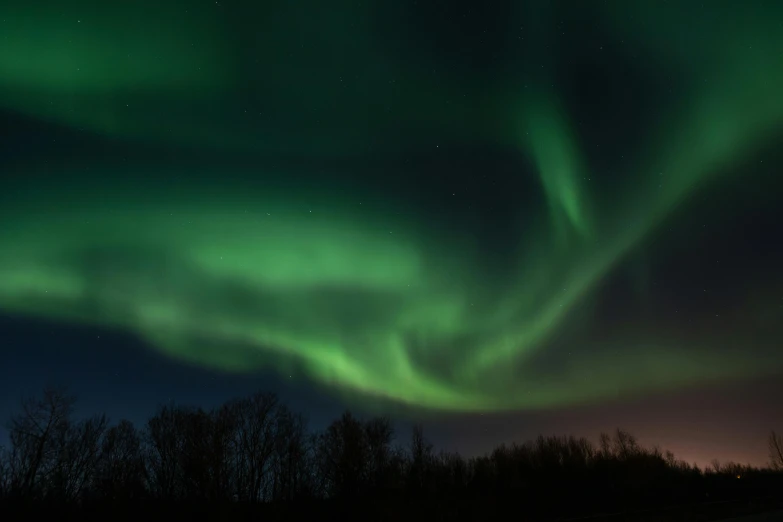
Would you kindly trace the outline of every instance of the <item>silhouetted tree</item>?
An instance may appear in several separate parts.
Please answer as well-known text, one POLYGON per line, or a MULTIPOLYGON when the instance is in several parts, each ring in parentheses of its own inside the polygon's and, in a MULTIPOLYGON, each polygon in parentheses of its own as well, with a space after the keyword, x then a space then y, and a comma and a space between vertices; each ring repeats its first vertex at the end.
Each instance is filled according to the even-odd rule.
POLYGON ((103 439, 108 423, 105 415, 98 415, 81 421, 77 423, 70 423, 65 431, 60 434, 62 438, 58 440, 59 446, 54 466, 51 472, 50 485, 53 494, 60 501, 70 502, 80 499, 87 488, 91 486, 101 457, 101 451, 103 444, 103 439))
POLYGON ((768 443, 770 456, 770 465, 772 469, 780 471, 783 470, 783 436, 778 435, 774 430, 770 434, 768 443))
POLYGON ((234 458, 232 442, 234 437, 235 419, 227 407, 208 412, 198 408, 162 408, 148 425, 151 454, 149 463, 153 476, 158 483, 164 485, 165 490, 176 498, 188 498, 215 501, 227 500, 234 495, 232 482, 234 458))
POLYGON ((236 454, 236 495, 239 500, 255 503, 266 499, 265 492, 269 482, 271 459, 275 449, 276 427, 276 419, 279 403, 277 397, 271 394, 257 393, 249 397, 233 401, 227 407, 235 421, 235 438, 234 443, 236 454))
POLYGON ((145 493, 146 471, 142 450, 141 436, 130 421, 122 420, 116 425, 109 428, 104 436, 101 455, 95 474, 95 491, 98 496, 107 499, 119 501, 129 501, 141 498, 145 493))
POLYGON ((394 432, 391 422, 388 418, 378 417, 367 420, 364 425, 365 436, 367 441, 368 459, 368 480, 372 488, 377 490, 391 486, 399 476, 398 460, 392 447, 394 432))
POLYGON ((629 433, 623 430, 618 428, 615 433, 613 443, 613 452, 616 457, 622 460, 628 460, 638 455, 640 450, 636 437, 629 433))
POLYGON ((369 450, 365 431, 361 422, 346 411, 340 418, 332 423, 321 436, 318 444, 319 468, 324 477, 324 485, 327 495, 334 496, 354 496, 362 491, 367 482, 367 466, 369 450))
MULTIPOLYGON (((359 509, 364 519, 416 517, 430 519, 493 519, 515 510, 523 517, 540 520, 583 516, 595 513, 658 508, 713 499, 755 501, 778 492, 783 474, 730 462, 715 462, 706 474, 676 458, 673 453, 641 446, 633 435, 620 429, 600 436, 597 446, 586 439, 567 436, 540 436, 528 442, 497 446, 491 453, 466 460, 456 453, 435 453, 420 424, 414 427, 407 445, 395 446, 393 424, 386 418, 359 419, 346 412, 320 433, 309 433, 306 421, 269 394, 258 394, 209 410, 168 405, 159 408, 140 432, 127 420, 110 427, 103 415, 72 421, 73 398, 62 391, 48 389, 40 399, 23 401, 21 412, 9 422, 11 446, 0 452, 0 501, 24 501, 26 510, 49 505, 57 510, 43 518, 63 518, 68 512, 85 514, 101 501, 125 506, 100 518, 115 518, 120 512, 135 520, 149 512, 166 517, 241 519, 245 513, 256 519, 345 518, 353 508, 359 509)), ((772 468, 780 456, 781 440, 774 432, 769 441, 772 468)))
POLYGON ((272 459, 272 470, 273 486, 271 498, 275 500, 289 501, 300 498, 314 497, 316 493, 312 474, 313 464, 313 441, 308 435, 306 422, 304 418, 291 412, 287 407, 278 406, 275 416, 276 426, 272 459))
POLYGON ((208 470, 208 488, 209 492, 207 498, 222 501, 228 501, 236 495, 237 489, 236 478, 237 458, 236 433, 238 429, 238 421, 232 410, 225 405, 209 413, 207 426, 208 434, 205 455, 207 461, 206 466, 208 470))
POLYGON ((0 498, 4 498, 8 495, 10 483, 10 470, 9 466, 10 460, 10 455, 8 450, 5 446, 0 446, 0 498))
POLYGON ((494 488, 495 484, 496 471, 495 462, 488 456, 480 456, 472 459, 469 463, 469 471, 470 479, 468 483, 471 489, 480 492, 485 492, 494 488))
POLYGON ((183 409, 169 405, 160 408, 153 417, 148 420, 146 432, 146 454, 147 474, 150 491, 159 498, 172 499, 181 498, 185 493, 180 486, 182 481, 181 458, 186 442, 184 438, 186 417, 187 412, 183 409))
POLYGON ((601 432, 599 436, 599 448, 598 452, 600 457, 606 459, 613 457, 612 445, 612 441, 611 436, 607 433, 601 432))
POLYGON ((430 482, 434 460, 433 446, 424 436, 423 425, 417 424, 413 427, 410 445, 410 460, 408 468, 407 477, 408 487, 414 491, 423 491, 430 487, 430 482))
POLYGON ((451 490, 462 491, 467 487, 470 477, 468 463, 458 453, 450 452, 442 452, 439 456, 439 464, 437 467, 440 473, 438 478, 438 482, 443 484, 445 488, 451 490))
POLYGON ((9 436, 11 448, 7 466, 9 475, 8 486, 11 494, 29 498, 42 498, 52 491, 50 487, 54 472, 58 471, 70 426, 70 417, 76 399, 63 388, 46 388, 41 398, 31 398, 22 401, 20 414, 12 416, 9 427, 9 436))

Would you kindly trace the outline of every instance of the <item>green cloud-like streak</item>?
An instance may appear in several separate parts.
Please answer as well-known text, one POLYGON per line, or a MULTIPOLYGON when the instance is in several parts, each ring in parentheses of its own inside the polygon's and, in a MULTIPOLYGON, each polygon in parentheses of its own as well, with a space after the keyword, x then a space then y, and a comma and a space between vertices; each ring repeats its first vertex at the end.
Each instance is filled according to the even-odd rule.
MULTIPOLYGON (((427 225, 359 206, 358 198, 334 198, 310 213, 300 192, 246 193, 237 187, 216 195, 160 188, 141 194, 85 188, 65 196, 23 187, 4 203, 0 236, 0 309, 102 324, 134 331, 172 357, 231 371, 250 371, 265 363, 282 368, 296 360, 313 380, 425 407, 459 410, 531 408, 594 400, 623 391, 662 389, 716 378, 748 375, 780 367, 780 359, 749 359, 734 353, 656 345, 622 348, 609 360, 581 350, 553 376, 541 377, 534 364, 553 334, 566 327, 600 281, 695 189, 746 156, 783 122, 783 71, 775 63, 783 50, 780 34, 764 30, 771 22, 754 17, 755 33, 725 25, 721 45, 683 52, 651 44, 649 53, 676 58, 694 70, 689 100, 661 116, 643 157, 617 205, 598 209, 585 187, 588 166, 558 93, 512 85, 492 107, 506 108, 509 133, 478 127, 475 133, 518 148, 533 157, 549 207, 543 220, 520 209, 519 220, 531 223, 520 238, 512 274, 486 274, 473 262, 480 253, 471 238, 446 240, 427 225), (732 55, 731 48, 747 45, 763 34, 762 53, 732 55)), ((149 97, 183 89, 200 101, 230 89, 233 77, 217 45, 200 54, 183 51, 183 43, 221 31, 200 15, 178 35, 158 33, 157 45, 133 41, 112 48, 115 38, 103 33, 118 20, 116 11, 105 11, 106 24, 82 33, 49 32, 50 42, 30 46, 30 28, 42 19, 25 9, 15 11, 13 45, 0 52, 0 88, 18 111, 112 134, 143 135, 156 125, 155 119, 122 112, 113 96, 142 91, 149 97), (122 64, 119 55, 127 48, 139 49, 142 58, 122 64), (71 70, 77 64, 91 65, 86 72, 71 70), (54 108, 43 101, 50 96, 60 105, 54 108), (99 99, 98 110, 90 110, 90 100, 99 99), (71 36, 70 46, 57 47, 71 36)), ((399 116, 415 114, 430 125, 449 126, 438 110, 417 111, 448 88, 415 78, 408 83, 435 88, 399 116)), ((184 123, 176 141, 222 144, 209 122, 190 135, 184 123)), ((44 11, 45 23, 57 25, 53 12, 44 11)), ((176 123, 176 112, 161 115, 176 123)))

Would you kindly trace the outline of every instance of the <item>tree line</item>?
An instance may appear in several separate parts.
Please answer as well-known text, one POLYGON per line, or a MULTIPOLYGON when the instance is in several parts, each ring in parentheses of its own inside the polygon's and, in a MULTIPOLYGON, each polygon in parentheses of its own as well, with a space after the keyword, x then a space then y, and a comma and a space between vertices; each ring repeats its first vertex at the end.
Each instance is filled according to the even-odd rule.
POLYGON ((305 418, 292 411, 273 394, 259 393, 227 402, 211 410, 170 404, 161 406, 141 428, 124 419, 112 425, 104 414, 76 420, 74 413, 75 398, 63 389, 47 389, 38 397, 24 400, 7 425, 9 446, 0 450, 0 497, 5 505, 24 510, 57 509, 60 514, 89 508, 125 506, 121 512, 137 514, 144 510, 181 514, 215 508, 265 518, 307 516, 362 506, 368 520, 396 519, 411 511, 438 520, 477 520, 503 516, 506 508, 533 520, 652 508, 721 499, 749 499, 780 492, 783 481, 783 440, 773 432, 770 437, 770 467, 763 469, 716 461, 706 470, 678 459, 671 452, 641 446, 633 435, 623 430, 601 434, 597 443, 571 436, 541 436, 531 441, 500 446, 484 456, 465 458, 456 453, 436 451, 419 424, 408 435, 397 438, 389 418, 358 418, 347 411, 322 431, 310 431, 305 418))

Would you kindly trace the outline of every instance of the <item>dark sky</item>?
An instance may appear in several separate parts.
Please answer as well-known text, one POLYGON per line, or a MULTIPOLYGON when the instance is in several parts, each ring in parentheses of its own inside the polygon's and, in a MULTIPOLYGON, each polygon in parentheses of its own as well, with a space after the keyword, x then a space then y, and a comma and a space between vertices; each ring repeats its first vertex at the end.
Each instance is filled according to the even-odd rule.
POLYGON ((436 445, 472 454, 542 433, 589 435, 621 426, 702 466, 714 458, 764 464, 768 430, 780 429, 783 364, 783 212, 780 170, 783 157, 783 8, 779 2, 536 1, 218 2, 11 2, 0 6, 0 416, 7 418, 20 397, 50 384, 68 384, 80 398, 81 410, 141 421, 164 401, 210 406, 258 389, 275 391, 319 429, 344 409, 392 415, 403 429, 421 420, 436 445))

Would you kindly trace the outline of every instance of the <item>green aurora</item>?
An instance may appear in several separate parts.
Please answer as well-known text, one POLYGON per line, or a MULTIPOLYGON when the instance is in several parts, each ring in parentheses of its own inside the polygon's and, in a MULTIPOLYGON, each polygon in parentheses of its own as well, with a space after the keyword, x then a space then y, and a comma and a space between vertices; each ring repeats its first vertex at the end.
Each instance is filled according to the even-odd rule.
MULTIPOLYGON (((442 143, 477 140, 527 157, 532 169, 520 162, 519 179, 537 173, 543 205, 518 207, 508 249, 512 258, 496 271, 475 234, 443 233, 443 224, 403 209, 395 194, 384 198, 370 190, 326 190, 282 182, 296 174, 269 161, 237 177, 270 180, 261 183, 227 182, 219 167, 203 166, 204 175, 182 184, 188 168, 94 164, 89 175, 66 163, 59 167, 35 161, 15 165, 0 196, 0 310, 112 327, 136 333, 167 356, 236 373, 272 366, 283 375, 298 374, 337 389, 440 410, 491 410, 551 407, 776 371, 783 362, 778 353, 750 358, 731 346, 737 339, 692 341, 675 338, 613 340, 611 349, 582 346, 552 374, 538 371, 537 360, 564 331, 575 344, 601 283, 697 191, 718 177, 741 176, 736 167, 779 136, 783 117, 783 8, 773 3, 718 2, 707 18, 694 3, 609 2, 588 10, 637 60, 663 64, 677 79, 676 89, 659 104, 641 143, 628 151, 625 169, 604 193, 591 188, 594 166, 566 97, 557 89, 557 66, 570 51, 548 43, 552 37, 530 33, 527 40, 517 38, 521 26, 557 27, 554 21, 570 4, 512 9, 498 31, 504 34, 504 66, 480 80, 433 75, 422 63, 409 63, 382 51, 387 34, 373 29, 382 15, 396 21, 394 7, 286 7, 273 2, 260 7, 196 5, 191 2, 81 2, 64 11, 56 1, 32 8, 22 1, 1 6, 0 101, 5 110, 112 139, 208 149, 219 155, 288 153, 320 159, 377 157, 442 138, 442 143), (142 169, 149 183, 136 182, 134 169, 142 169), (362 64, 365 76, 351 75, 352 64, 362 64), (261 117, 253 122, 240 101, 261 117)), ((763 299, 749 299, 747 307, 764 308, 763 299)), ((624 129, 614 129, 621 148, 624 129)))

